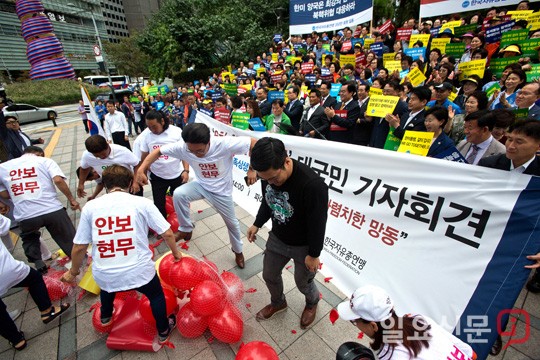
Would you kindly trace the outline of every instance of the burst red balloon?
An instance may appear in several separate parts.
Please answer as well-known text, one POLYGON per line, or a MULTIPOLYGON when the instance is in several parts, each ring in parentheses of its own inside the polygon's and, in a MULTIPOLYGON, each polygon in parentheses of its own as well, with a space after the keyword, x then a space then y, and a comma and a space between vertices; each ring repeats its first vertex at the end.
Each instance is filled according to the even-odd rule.
POLYGON ((124 300, 120 299, 115 299, 113 303, 113 322, 107 326, 103 326, 101 323, 101 302, 96 302, 91 308, 91 312, 93 309, 92 319, 92 323, 95 330, 100 333, 108 333, 110 332, 117 317, 121 308, 122 308, 124 300))
POLYGON ((43 276, 43 279, 47 288, 48 293, 51 301, 56 301, 62 299, 68 295, 72 287, 66 283, 61 281, 57 275, 58 271, 57 273, 52 273, 47 276, 43 276))
POLYGON ((209 327, 212 334, 216 339, 225 343, 233 343, 237 342, 241 339, 243 332, 243 321, 239 310, 234 305, 227 303, 221 313, 220 313, 209 318, 209 327))
POLYGON ((172 232, 177 232, 179 227, 179 223, 177 218, 176 213, 172 213, 168 215, 166 220, 170 224, 172 232))
POLYGON ((275 350, 271 346, 264 342, 260 341, 255 341, 247 343, 241 346, 234 360, 280 360, 275 350))
POLYGON ((166 196, 166 202, 165 206, 166 212, 167 215, 175 213, 174 205, 173 202, 173 198, 170 196, 166 196))
POLYGON ((183 257, 180 261, 174 262, 170 267, 169 277, 171 284, 179 290, 188 290, 192 288, 198 284, 202 281, 204 277, 202 272, 201 267, 198 261, 190 257, 183 257))
POLYGON ((191 303, 186 303, 180 310, 177 315, 177 327, 181 335, 187 338, 195 338, 201 336, 204 332, 208 326, 208 317, 201 316, 194 312, 191 303))
POLYGON ((223 281, 223 283, 228 299, 235 304, 239 302, 243 298, 244 294, 244 289, 242 281, 239 277, 231 272, 225 271, 221 274, 221 278, 223 281))
POLYGON ((126 291, 118 292, 116 293, 115 300, 120 300, 124 301, 128 298, 138 298, 138 293, 134 290, 128 290, 130 291, 126 291))
POLYGON ((221 311, 225 303, 222 288, 217 283, 207 280, 205 280, 195 286, 190 295, 190 302, 194 311, 201 316, 211 316, 221 311))

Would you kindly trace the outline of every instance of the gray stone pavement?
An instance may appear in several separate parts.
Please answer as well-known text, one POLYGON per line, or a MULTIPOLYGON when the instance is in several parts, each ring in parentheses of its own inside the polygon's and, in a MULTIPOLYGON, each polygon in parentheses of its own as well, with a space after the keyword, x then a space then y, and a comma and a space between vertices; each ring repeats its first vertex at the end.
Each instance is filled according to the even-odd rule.
MULTIPOLYGON (((315 278, 322 295, 315 323, 305 331, 300 328, 299 319, 304 306, 303 297, 295 287, 292 268, 287 268, 283 275, 289 309, 264 322, 257 322, 254 317, 257 311, 269 302, 269 295, 262 278, 262 255, 268 231, 262 228, 255 243, 251 244, 246 241, 245 234, 254 218, 237 205, 236 214, 241 222, 246 262, 245 269, 236 268, 229 244, 227 231, 223 220, 205 200, 193 202, 191 208, 192 216, 196 223, 193 239, 189 243, 188 254, 200 258, 204 256, 216 263, 220 271, 229 269, 243 280, 245 289, 253 288, 257 291, 246 293, 240 305, 244 322, 244 331, 242 339, 239 343, 228 345, 213 339, 208 331, 197 339, 184 339, 176 330, 171 339, 176 349, 165 348, 155 353, 126 351, 122 352, 110 350, 105 345, 106 338, 93 330, 89 307, 98 300, 98 296, 86 294, 77 302, 75 293, 69 299, 73 307, 58 320, 46 325, 40 321, 38 310, 26 290, 13 289, 2 298, 9 310, 20 309, 24 312, 16 321, 28 340, 28 348, 16 353, 4 339, 0 337, 0 359, 93 359, 189 359, 196 360, 219 359, 234 359, 240 344, 256 340, 265 341, 275 349, 281 359, 334 359, 339 345, 346 341, 358 341, 368 346, 369 338, 358 339, 358 330, 349 323, 341 320, 332 325, 328 318, 330 310, 346 297, 331 282, 326 284, 321 273, 315 278)), ((73 192, 77 188, 75 171, 84 148, 83 142, 86 136, 80 123, 60 126, 56 129, 49 128, 33 133, 46 139, 45 147, 68 177, 69 185, 73 192)), ((525 310, 530 314, 529 338, 526 342, 514 344, 500 354, 496 359, 540 359, 540 296, 523 290, 514 307, 525 310)), ((517 320, 516 339, 523 338, 527 330, 523 316, 517 320)), ((26 260, 19 240, 12 254, 19 260, 26 260)), ((58 248, 45 230, 43 236, 52 252, 58 248)), ((156 258, 168 250, 162 243, 157 249, 156 258)), ((73 221, 77 223, 80 212, 68 211, 73 221)), ((144 196, 151 198, 150 186, 146 186, 144 196)), ((87 192, 91 191, 92 184, 87 184, 87 192)), ((67 203, 62 195, 62 202, 67 203)))

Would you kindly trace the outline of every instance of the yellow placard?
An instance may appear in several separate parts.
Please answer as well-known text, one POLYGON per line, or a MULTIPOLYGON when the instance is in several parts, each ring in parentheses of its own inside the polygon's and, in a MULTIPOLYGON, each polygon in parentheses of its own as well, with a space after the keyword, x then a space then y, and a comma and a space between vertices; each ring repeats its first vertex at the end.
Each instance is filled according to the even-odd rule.
POLYGON ((452 38, 433 38, 431 42, 431 49, 438 49, 444 54, 445 52, 446 44, 450 43, 451 39, 452 38))
POLYGON ((370 96, 381 95, 383 95, 383 93, 382 89, 377 88, 373 87, 370 87, 370 91, 369 92, 370 96))
POLYGON ((301 88, 301 92, 304 94, 308 94, 309 88, 308 90, 308 86, 304 85, 302 85, 301 88))
POLYGON ((457 92, 451 92, 448 97, 449 100, 453 102, 454 102, 454 101, 458 94, 457 92))
POLYGON ((509 11, 505 14, 510 15, 511 15, 511 19, 516 21, 521 20, 528 20, 530 14, 531 14, 535 11, 533 10, 515 10, 513 11, 509 11))
POLYGON ((406 76, 408 80, 414 87, 418 86, 427 79, 426 78, 426 77, 419 68, 414 68, 406 76))
POLYGON ((242 84, 244 85, 240 85, 239 88, 242 88, 248 91, 251 91, 253 87, 253 85, 251 84, 242 84))
POLYGON ((399 152, 415 154, 415 155, 426 156, 430 148, 434 133, 433 132, 413 131, 405 131, 405 132, 400 145, 397 151, 399 152))
POLYGON ((540 12, 535 12, 528 15, 528 26, 532 27, 530 29, 531 31, 534 30, 540 29, 540 12))
POLYGON ((454 28, 457 27, 461 26, 461 20, 456 20, 454 21, 450 21, 442 25, 439 31, 439 33, 442 33, 445 29, 449 28, 453 31, 454 28))
POLYGON ((399 60, 390 60, 392 61, 388 61, 384 62, 384 67, 388 69, 389 73, 391 73, 395 71, 395 70, 400 71, 402 70, 401 65, 401 61, 399 60))
POLYGON ((394 52, 392 53, 384 53, 383 56, 383 63, 387 63, 385 62, 390 61, 394 60, 395 56, 396 53, 394 52))
POLYGON ((366 112, 366 116, 377 117, 384 117, 388 114, 392 114, 399 100, 399 96, 372 95, 369 100, 366 112))
POLYGON ((261 73, 266 72, 266 68, 264 67, 259 67, 261 68, 257 69, 257 75, 258 77, 261 73))
POLYGON ((410 38, 409 43, 411 47, 418 41, 421 41, 424 47, 427 47, 430 39, 431 34, 412 34, 410 38))
POLYGON ((236 78, 235 75, 229 72, 223 72, 221 73, 222 81, 225 81, 225 77, 228 76, 230 77, 228 78, 232 81, 236 78))
POLYGON ((364 49, 369 49, 370 45, 372 45, 375 41, 375 39, 371 38, 365 38, 364 41, 364 49))
POLYGON ((273 61, 277 62, 278 60, 278 53, 272 53, 272 61, 273 61))
POLYGON ((484 74, 486 63, 485 59, 478 60, 474 60, 466 62, 460 63, 457 68, 460 70, 459 79, 461 81, 465 79, 474 74, 479 76, 482 80, 484 74))
POLYGON ((356 57, 353 53, 353 55, 341 55, 340 58, 340 63, 342 67, 347 64, 351 64, 354 68, 356 65, 356 57))

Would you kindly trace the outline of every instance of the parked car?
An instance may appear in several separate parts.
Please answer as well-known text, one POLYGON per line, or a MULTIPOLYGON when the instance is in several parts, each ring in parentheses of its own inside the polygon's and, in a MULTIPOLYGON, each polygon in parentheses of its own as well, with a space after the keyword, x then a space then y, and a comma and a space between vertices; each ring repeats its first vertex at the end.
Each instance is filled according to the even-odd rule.
MULTIPOLYGON (((122 89, 120 90, 116 90, 114 91, 114 95, 115 101, 119 102, 121 105, 123 102, 124 95, 129 97, 133 95, 133 91, 126 89, 122 89)), ((111 92, 106 92, 108 93, 101 93, 96 96, 94 100, 94 105, 96 105, 98 100, 100 100, 105 104, 108 100, 113 100, 113 96, 111 92)))
POLYGON ((55 120, 58 116, 57 112, 53 109, 49 108, 42 108, 31 105, 25 104, 13 104, 7 106, 3 108, 3 112, 4 116, 16 116, 21 124, 27 123, 35 121, 46 120, 55 120))

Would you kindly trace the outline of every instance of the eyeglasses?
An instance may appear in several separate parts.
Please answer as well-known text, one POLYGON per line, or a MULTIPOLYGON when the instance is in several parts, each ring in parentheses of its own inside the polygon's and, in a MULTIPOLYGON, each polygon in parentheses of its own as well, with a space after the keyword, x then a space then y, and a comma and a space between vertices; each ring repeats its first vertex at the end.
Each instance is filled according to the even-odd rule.
POLYGON ((11 121, 7 121, 6 124, 12 124, 19 123, 19 121, 17 120, 9 120, 11 121))

